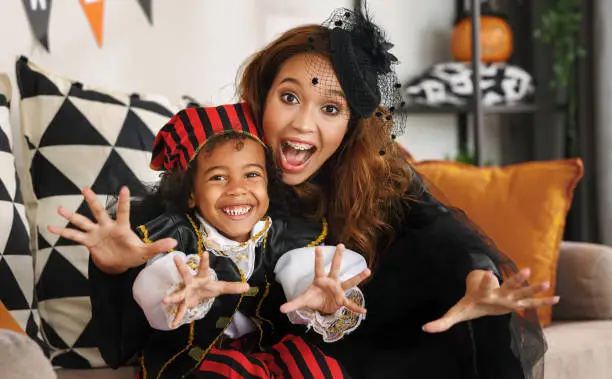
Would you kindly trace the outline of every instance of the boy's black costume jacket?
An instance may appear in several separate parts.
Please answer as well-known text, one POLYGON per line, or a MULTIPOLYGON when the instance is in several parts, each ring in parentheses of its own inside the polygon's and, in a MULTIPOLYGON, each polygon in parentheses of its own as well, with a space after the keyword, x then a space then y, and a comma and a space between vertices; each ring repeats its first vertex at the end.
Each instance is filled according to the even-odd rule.
MULTIPOLYGON (((143 312, 133 298, 131 288, 136 277, 145 265, 118 275, 108 275, 100 271, 90 260, 89 275, 91 286, 92 318, 102 355, 108 365, 114 368, 124 365, 132 358, 139 355, 143 378, 179 378, 185 376, 198 367, 210 349, 223 343, 225 330, 237 310, 250 316, 260 333, 259 346, 266 346, 283 337, 284 333, 293 328, 285 315, 280 314, 279 308, 286 301, 282 289, 271 276, 279 255, 292 249, 321 243, 326 233, 326 224, 322 222, 313 222, 300 219, 294 219, 289 222, 274 220, 262 244, 258 247, 254 271, 248 281, 250 288, 244 295, 223 295, 215 299, 212 308, 204 318, 170 331, 159 331, 151 328, 143 312)), ((201 238, 196 216, 178 214, 164 214, 138 227, 136 231, 146 243, 168 237, 175 238, 178 242, 175 250, 188 254, 196 254, 202 251, 201 238)), ((240 271, 230 258, 210 253, 210 267, 215 270, 219 281, 245 281, 240 271)))

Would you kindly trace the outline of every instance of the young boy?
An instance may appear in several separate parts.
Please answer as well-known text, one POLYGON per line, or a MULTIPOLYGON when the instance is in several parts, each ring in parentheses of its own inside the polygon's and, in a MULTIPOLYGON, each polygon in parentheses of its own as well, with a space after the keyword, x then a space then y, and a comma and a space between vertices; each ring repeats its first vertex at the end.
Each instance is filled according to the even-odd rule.
POLYGON ((309 222, 299 219, 273 221, 267 216, 269 204, 268 188, 271 161, 266 159, 266 147, 245 103, 205 108, 188 108, 178 113, 158 133, 154 145, 151 168, 163 171, 157 193, 168 212, 136 228, 145 243, 170 236, 179 242, 174 251, 154 257, 138 274, 133 284, 133 295, 153 330, 149 336, 141 358, 142 372, 159 377, 180 377, 192 371, 211 372, 228 376, 243 369, 260 372, 260 377, 301 375, 312 366, 301 367, 285 363, 310 354, 316 366, 340 367, 332 358, 314 359, 313 347, 301 338, 288 335, 287 321, 309 325, 327 341, 335 341, 356 328, 363 318, 363 297, 356 285, 367 276, 366 262, 359 254, 339 248, 313 248, 325 239, 326 222, 309 222), (351 284, 345 294, 341 286, 322 286, 313 281, 326 265, 339 272, 336 280, 351 284), (283 302, 301 297, 305 298, 306 307, 283 317, 279 309, 283 302), (349 301, 308 301, 313 298, 338 300, 338 296, 349 301), (288 345, 298 346, 297 351, 278 347, 288 345), (332 302, 332 307, 307 306, 332 302))

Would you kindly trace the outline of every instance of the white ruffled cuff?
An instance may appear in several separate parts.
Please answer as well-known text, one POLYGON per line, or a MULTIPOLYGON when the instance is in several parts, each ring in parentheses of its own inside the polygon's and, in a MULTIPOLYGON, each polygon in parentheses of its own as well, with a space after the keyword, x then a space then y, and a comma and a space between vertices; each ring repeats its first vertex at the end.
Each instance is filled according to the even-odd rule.
MULTIPOLYGON (((282 255, 275 266, 275 278, 281 285, 287 300, 291 301, 303 293, 312 282, 314 278, 314 262, 315 258, 314 247, 306 247, 292 250, 282 255)), ((313 329, 318 333, 322 335, 325 342, 334 342, 356 329, 364 318, 364 315, 355 313, 342 306, 334 315, 324 316, 313 311, 303 309, 288 315, 291 322, 295 324, 304 324, 313 329)), ((367 268, 367 264, 363 256, 349 249, 345 249, 339 272, 339 280, 344 281, 360 273, 367 268)), ((321 246, 325 271, 329 272, 336 246, 321 246)), ((364 294, 355 286, 346 292, 347 297, 359 305, 365 306, 364 294)))
MULTIPOLYGON (((352 311, 345 307, 342 307, 333 314, 329 315, 323 315, 316 311, 308 309, 301 309, 288 314, 289 320, 294 324, 300 324, 307 325, 307 329, 312 329, 323 337, 323 341, 327 343, 332 343, 338 341, 358 328, 363 319, 365 319, 365 314, 360 314, 352 311)), ((365 299, 363 294, 359 288, 353 287, 346 292, 346 298, 365 308, 365 299)))
MULTIPOLYGON (((184 253, 175 251, 160 257, 149 263, 138 275, 133 286, 133 297, 142 309, 151 327, 160 330, 172 330, 196 320, 204 318, 214 303, 215 298, 210 298, 187 311, 184 318, 175 327, 171 326, 178 309, 178 304, 164 304, 162 299, 175 292, 184 286, 183 280, 174 262, 174 257, 178 255, 184 259, 188 266, 192 275, 196 275, 199 265, 199 255, 186 256, 184 253)), ((217 275, 213 269, 208 269, 212 280, 217 280, 217 275)))

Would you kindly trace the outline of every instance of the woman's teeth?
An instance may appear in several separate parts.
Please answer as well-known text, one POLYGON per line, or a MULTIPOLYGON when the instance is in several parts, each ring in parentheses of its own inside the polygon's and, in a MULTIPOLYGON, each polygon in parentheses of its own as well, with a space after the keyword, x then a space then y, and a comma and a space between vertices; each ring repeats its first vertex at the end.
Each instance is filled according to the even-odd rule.
POLYGON ((300 151, 309 150, 315 147, 314 146, 309 144, 296 142, 290 141, 286 141, 283 143, 287 146, 292 148, 296 150, 302 150, 300 151))
POLYGON ((283 157, 285 162, 291 166, 295 167, 300 166, 306 162, 313 155, 316 150, 315 146, 307 143, 303 143, 291 141, 283 141, 281 145, 281 153, 283 157))
POLYGON ((239 207, 231 207, 223 208, 222 211, 226 214, 232 216, 238 216, 246 214, 251 211, 252 207, 250 206, 241 206, 239 207))

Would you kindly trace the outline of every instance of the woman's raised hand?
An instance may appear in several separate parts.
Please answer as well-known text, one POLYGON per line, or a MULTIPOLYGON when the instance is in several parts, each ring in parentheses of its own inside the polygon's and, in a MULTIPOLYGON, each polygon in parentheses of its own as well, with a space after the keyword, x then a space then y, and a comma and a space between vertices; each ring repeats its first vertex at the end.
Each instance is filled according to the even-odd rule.
POLYGON ((500 286, 497 278, 491 271, 475 270, 470 273, 466 280, 466 294, 443 316, 439 319, 428 323, 423 326, 424 332, 435 333, 442 332, 461 322, 488 316, 502 315, 523 309, 534 309, 542 306, 555 304, 559 301, 559 297, 533 298, 534 295, 549 288, 549 282, 544 282, 527 286, 522 285, 530 276, 530 269, 524 269, 507 280, 500 286))
POLYGON ((89 249, 94 264, 102 271, 108 274, 119 274, 131 268, 138 267, 157 254, 169 251, 177 244, 176 240, 169 238, 162 239, 150 244, 144 243, 131 228, 129 218, 130 210, 130 195, 127 187, 123 187, 120 192, 116 220, 113 220, 96 197, 95 193, 90 188, 84 188, 82 193, 97 222, 93 221, 78 213, 69 211, 62 207, 58 207, 58 213, 79 229, 65 228, 49 225, 48 231, 81 244, 89 249))

